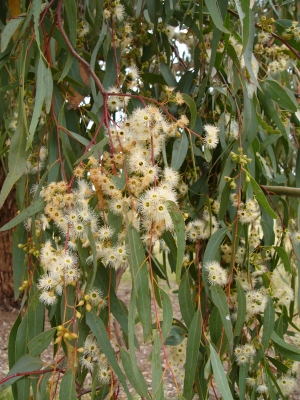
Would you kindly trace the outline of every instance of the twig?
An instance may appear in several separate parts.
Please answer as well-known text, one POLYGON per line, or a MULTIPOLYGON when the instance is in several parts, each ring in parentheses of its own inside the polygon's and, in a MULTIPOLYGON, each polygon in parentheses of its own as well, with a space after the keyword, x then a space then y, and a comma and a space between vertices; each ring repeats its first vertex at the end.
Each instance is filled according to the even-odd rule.
POLYGON ((300 198, 300 188, 289 187, 285 186, 273 186, 261 185, 261 188, 269 194, 282 195, 288 196, 291 197, 296 197, 300 198))

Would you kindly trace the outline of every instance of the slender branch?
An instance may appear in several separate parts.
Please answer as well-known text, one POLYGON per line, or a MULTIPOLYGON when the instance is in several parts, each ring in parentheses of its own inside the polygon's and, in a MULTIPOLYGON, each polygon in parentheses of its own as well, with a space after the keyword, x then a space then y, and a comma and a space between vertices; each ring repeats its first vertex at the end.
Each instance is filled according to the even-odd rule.
MULTIPOLYGON (((276 39, 280 41, 288 47, 293 54, 299 59, 300 59, 300 55, 298 51, 291 46, 284 38, 272 32, 269 32, 259 24, 258 23, 254 23, 255 27, 261 30, 265 31, 269 33, 276 39)), ((239 18, 239 14, 234 11, 230 9, 228 9, 228 12, 232 15, 238 18, 239 18)))
POLYGON ((71 43, 65 31, 64 30, 62 22, 61 15, 62 0, 58 0, 57 11, 57 21, 59 29, 69 50, 73 56, 85 66, 93 78, 101 93, 104 98, 108 97, 107 96, 107 93, 102 84, 100 80, 93 69, 89 63, 76 52, 71 43))
POLYGON ((291 197, 296 197, 300 198, 300 188, 289 187, 283 186, 271 186, 261 185, 261 188, 265 190, 268 194, 283 195, 291 197))
MULTIPOLYGON (((7 381, 13 378, 18 377, 27 376, 35 374, 44 374, 49 372, 53 372, 54 370, 53 368, 50 369, 40 370, 31 371, 27 372, 23 372, 17 373, 7 376, 1 380, 0 381, 0 385, 1 385, 7 381)), ((54 371, 58 371, 60 372, 63 370, 59 369, 57 369, 54 371)))

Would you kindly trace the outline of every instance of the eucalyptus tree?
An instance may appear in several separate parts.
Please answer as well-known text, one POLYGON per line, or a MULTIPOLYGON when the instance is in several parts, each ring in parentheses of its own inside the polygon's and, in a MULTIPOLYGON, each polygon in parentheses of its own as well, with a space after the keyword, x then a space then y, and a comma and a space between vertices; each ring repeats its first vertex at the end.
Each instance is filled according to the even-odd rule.
POLYGON ((9 337, 9 375, 1 381, 3 389, 11 385, 14 399, 92 398, 167 398, 166 381, 173 382, 173 398, 272 399, 285 398, 295 392, 300 350, 300 329, 298 316, 300 243, 299 207, 300 175, 299 136, 300 114, 298 110, 300 42, 297 1, 280 1, 164 0, 61 0, 8 2, 6 18, 1 21, 0 77, 1 81, 0 148, 3 167, 7 174, 0 196, 1 207, 14 186, 19 212, 1 231, 14 228, 13 259, 15 298, 21 297, 21 309, 9 337), (139 346, 145 342, 151 352, 148 365, 151 381, 145 379, 139 365, 139 346), (125 304, 119 293, 124 272, 131 275, 132 287, 129 304, 125 304), (51 364, 42 363, 40 354, 54 343, 54 358, 51 364), (181 315, 172 312, 177 299, 181 315))

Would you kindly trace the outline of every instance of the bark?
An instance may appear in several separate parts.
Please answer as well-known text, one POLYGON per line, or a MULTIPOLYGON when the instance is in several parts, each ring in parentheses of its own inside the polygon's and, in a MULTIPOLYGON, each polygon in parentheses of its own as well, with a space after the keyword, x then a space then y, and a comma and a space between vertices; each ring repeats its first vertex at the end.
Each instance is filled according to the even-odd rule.
MULTIPOLYGON (((13 302, 14 291, 13 286, 13 278, 12 255, 12 230, 0 232, 0 304, 7 306, 13 302)), ((0 212, 0 227, 1 227, 12 219, 16 214, 17 208, 15 194, 15 190, 12 191, 7 198, 0 212)), ((1 162, 0 163, 0 188, 2 187, 5 179, 5 174, 1 162)))

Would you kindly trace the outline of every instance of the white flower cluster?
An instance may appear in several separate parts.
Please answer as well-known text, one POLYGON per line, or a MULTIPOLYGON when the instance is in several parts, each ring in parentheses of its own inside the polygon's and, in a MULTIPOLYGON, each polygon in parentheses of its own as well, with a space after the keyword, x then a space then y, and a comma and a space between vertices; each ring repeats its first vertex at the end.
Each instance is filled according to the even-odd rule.
POLYGON ((102 353, 100 348, 94 336, 92 335, 88 335, 84 343, 83 357, 80 358, 80 364, 91 372, 92 372, 97 365, 99 369, 98 372, 98 381, 102 384, 108 384, 111 379, 111 368, 107 360, 106 356, 102 353))
POLYGON ((203 143, 206 148, 208 149, 212 149, 216 148, 219 142, 219 137, 218 133, 220 130, 219 128, 215 126, 210 124, 205 124, 204 127, 205 134, 203 139, 203 143))
POLYGON ((31 153, 27 159, 26 162, 26 173, 29 174, 34 174, 43 169, 48 155, 48 149, 44 146, 42 146, 39 151, 38 153, 31 153))
POLYGON ((242 365, 246 364, 251 361, 251 359, 255 356, 256 352, 256 351, 253 345, 249 344, 244 344, 246 345, 237 346, 235 347, 234 352, 235 359, 238 365, 242 365))
POLYGON ((206 240, 219 229, 219 223, 214 215, 210 215, 208 211, 204 211, 201 219, 197 219, 188 223, 186 227, 186 235, 189 241, 196 242, 200 239, 206 240))
POLYGON ((211 285, 216 285, 225 286, 228 282, 228 276, 227 271, 222 268, 219 262, 215 261, 210 261, 212 262, 209 262, 204 265, 204 269, 206 272, 208 276, 208 280, 211 285))
POLYGON ((241 202, 240 207, 237 212, 241 224, 252 223, 259 217, 260 217, 260 212, 258 204, 259 203, 255 200, 247 200, 245 204, 241 202))
MULTIPOLYGON (((94 165, 90 172, 90 176, 98 195, 100 206, 100 198, 104 208, 108 203, 110 209, 113 213, 122 217, 123 232, 125 232, 128 223, 132 222, 138 231, 143 230, 142 238, 145 244, 154 243, 160 238, 164 231, 173 229, 173 224, 168 209, 170 201, 177 204, 177 187, 181 184, 179 174, 170 167, 166 167, 162 170, 156 165, 156 160, 161 153, 163 143, 169 136, 173 136, 177 131, 178 126, 167 122, 156 106, 148 106, 143 109, 137 108, 129 118, 110 129, 109 137, 114 150, 114 156, 104 154, 101 166, 94 165), (111 169, 116 168, 125 168, 127 176, 122 187, 117 185, 111 169)), ((105 254, 101 256, 106 260, 105 254)))
POLYGON ((286 283, 278 270, 279 269, 277 269, 273 272, 271 281, 272 289, 272 297, 274 301, 277 306, 282 306, 289 307, 291 302, 294 300, 294 292, 290 285, 286 283))
POLYGON ((246 319, 250 319, 253 316, 260 313, 263 313, 267 304, 268 298, 268 296, 261 291, 263 290, 251 290, 246 293, 246 313, 247 311, 246 319))

